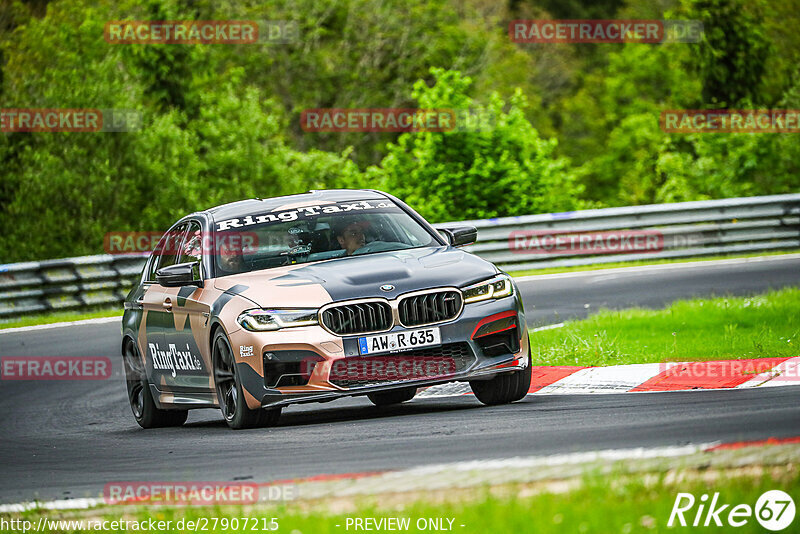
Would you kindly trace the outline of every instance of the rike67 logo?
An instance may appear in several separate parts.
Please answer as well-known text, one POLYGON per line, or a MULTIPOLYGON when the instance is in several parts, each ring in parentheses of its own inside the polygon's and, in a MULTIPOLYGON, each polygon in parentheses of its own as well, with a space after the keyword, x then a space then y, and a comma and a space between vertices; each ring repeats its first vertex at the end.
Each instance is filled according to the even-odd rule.
POLYGON ((709 502, 709 494, 704 494, 697 500, 692 493, 678 493, 671 512, 667 526, 718 527, 726 526, 739 528, 747 524, 755 517, 756 521, 764 528, 771 531, 782 531, 792 524, 796 513, 795 504, 791 496, 780 490, 770 490, 760 495, 753 508, 748 504, 736 504, 724 503, 719 492, 715 492, 709 502))

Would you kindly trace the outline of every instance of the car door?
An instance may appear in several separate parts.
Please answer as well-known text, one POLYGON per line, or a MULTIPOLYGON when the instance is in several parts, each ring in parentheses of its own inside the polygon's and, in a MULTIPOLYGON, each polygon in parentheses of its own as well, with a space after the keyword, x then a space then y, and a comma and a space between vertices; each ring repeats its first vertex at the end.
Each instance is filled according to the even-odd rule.
POLYGON ((146 282, 148 286, 142 298, 142 306, 145 313, 146 340, 147 346, 142 348, 145 358, 148 375, 152 384, 161 392, 171 392, 176 385, 177 369, 175 369, 175 360, 166 341, 168 333, 174 331, 174 320, 172 312, 172 304, 176 297, 176 291, 162 286, 155 280, 158 269, 176 264, 180 246, 188 228, 188 223, 180 223, 169 230, 161 239, 153 252, 154 258, 150 265, 146 282))
MULTIPOLYGON (((212 384, 210 377, 211 364, 209 352, 207 348, 209 313, 209 306, 202 302, 203 288, 196 285, 190 285, 177 288, 167 288, 166 297, 170 299, 172 320, 169 328, 165 330, 165 344, 175 364, 175 374, 168 383, 172 384, 174 392, 193 393, 212 393, 212 384)), ((195 266, 195 280, 203 280, 205 272, 203 263, 204 245, 208 240, 203 239, 207 234, 203 229, 202 220, 189 220, 185 236, 180 248, 176 264, 191 263, 195 266)))

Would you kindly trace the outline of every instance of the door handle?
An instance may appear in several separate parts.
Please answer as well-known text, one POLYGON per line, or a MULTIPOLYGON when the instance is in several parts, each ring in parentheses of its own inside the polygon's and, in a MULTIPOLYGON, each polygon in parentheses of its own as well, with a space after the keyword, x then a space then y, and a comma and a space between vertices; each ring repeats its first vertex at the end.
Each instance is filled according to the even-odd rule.
POLYGON ((169 312, 173 311, 172 310, 172 306, 171 299, 169 298, 165 298, 162 305, 165 310, 169 312))

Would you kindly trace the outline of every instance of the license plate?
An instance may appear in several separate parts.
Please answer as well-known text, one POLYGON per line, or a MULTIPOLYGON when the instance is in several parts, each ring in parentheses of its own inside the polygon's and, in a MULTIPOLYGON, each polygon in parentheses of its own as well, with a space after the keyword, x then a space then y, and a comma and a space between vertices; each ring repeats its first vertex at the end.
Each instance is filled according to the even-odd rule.
POLYGON ((359 339, 359 350, 361 355, 388 352, 397 352, 422 347, 441 345, 440 331, 438 327, 433 328, 429 328, 397 332, 361 337, 359 339))

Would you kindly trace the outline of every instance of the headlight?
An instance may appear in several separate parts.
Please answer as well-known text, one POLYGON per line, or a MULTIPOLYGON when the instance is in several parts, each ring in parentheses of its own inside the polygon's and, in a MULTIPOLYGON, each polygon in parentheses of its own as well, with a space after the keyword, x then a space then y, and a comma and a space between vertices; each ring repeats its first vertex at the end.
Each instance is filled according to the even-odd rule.
POLYGON ((505 275, 499 275, 494 278, 462 289, 465 303, 477 302, 492 299, 496 299, 509 296, 513 294, 513 285, 509 276, 505 275))
POLYGON ((245 329, 251 331, 272 331, 287 328, 313 325, 318 324, 318 310, 314 309, 252 309, 244 312, 238 317, 237 322, 245 329))

